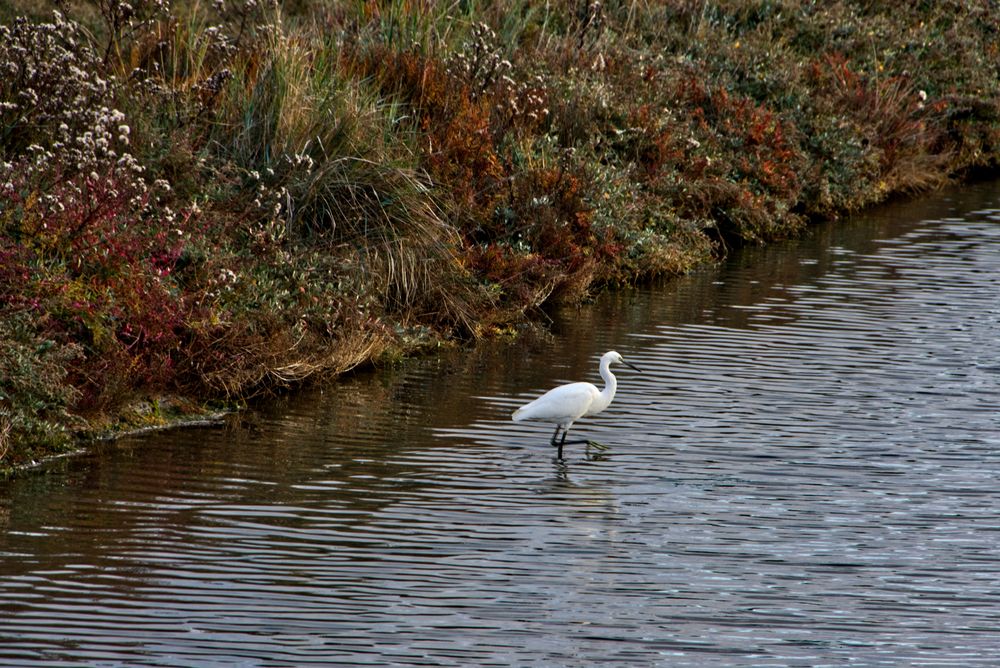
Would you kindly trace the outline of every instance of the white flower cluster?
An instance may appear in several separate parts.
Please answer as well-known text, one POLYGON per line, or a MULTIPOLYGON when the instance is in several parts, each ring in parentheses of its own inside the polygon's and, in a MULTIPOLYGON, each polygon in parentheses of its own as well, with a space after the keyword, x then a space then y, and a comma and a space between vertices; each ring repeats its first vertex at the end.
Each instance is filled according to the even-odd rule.
POLYGON ((544 120, 550 115, 542 91, 546 90, 544 79, 540 76, 536 76, 531 81, 517 82, 509 77, 504 77, 500 83, 502 90, 494 110, 497 114, 511 118, 519 116, 537 122, 544 120))
POLYGON ((215 73, 199 85, 201 90, 212 96, 217 95, 223 88, 226 83, 233 78, 233 74, 227 67, 215 73))
POLYGON ((578 47, 583 48, 589 35, 594 35, 594 39, 599 36, 603 29, 604 25, 604 8, 600 1, 596 0, 579 6, 577 13, 579 42, 578 47))
POLYGON ((504 58, 504 51, 495 32, 486 24, 480 23, 474 26, 469 40, 463 43, 462 49, 447 61, 449 73, 468 82, 474 95, 478 96, 493 87, 497 100, 494 111, 502 117, 512 118, 518 116, 524 117, 536 122, 544 119, 550 114, 541 91, 545 88, 542 77, 536 77, 531 81, 519 81, 514 78, 512 62, 504 58))
MULTIPOLYGON (((141 179, 143 168, 130 152, 132 128, 114 102, 114 82, 102 77, 100 60, 82 34, 82 29, 57 12, 50 23, 31 23, 19 18, 10 26, 0 25, 0 127, 6 131, 0 137, 0 182, 7 189, 15 179, 39 189, 40 205, 62 211, 70 203, 47 193, 46 183, 62 183, 68 186, 60 191, 62 199, 69 197, 84 198, 99 180, 114 174, 116 183, 133 193, 132 204, 138 207, 149 206, 148 188, 141 179)), ((117 8, 124 12, 133 11, 130 6, 117 8)), ((113 189, 106 194, 117 197, 118 192, 113 189)))
POLYGON ((215 42, 211 48, 229 50, 230 56, 236 50, 243 37, 266 29, 272 22, 274 13, 280 9, 280 0, 213 0, 212 5, 213 10, 218 14, 222 21, 233 30, 228 34, 223 24, 207 29, 208 36, 215 42), (236 37, 230 37, 234 32, 236 37))
POLYGON ((286 237, 292 227, 295 214, 295 200, 289 188, 291 184, 308 181, 316 166, 314 160, 308 153, 309 148, 308 144, 295 153, 281 155, 270 167, 265 167, 263 171, 250 170, 245 173, 246 186, 253 189, 254 197, 251 204, 252 210, 248 212, 255 222, 252 232, 257 241, 267 244, 277 242, 286 237))
POLYGON ((150 24, 159 17, 168 15, 170 10, 170 0, 97 0, 96 4, 109 29, 114 35, 118 35, 127 30, 133 31, 150 24))
POLYGON ((462 49, 451 57, 447 63, 448 72, 453 75, 468 81, 477 95, 485 91, 506 73, 512 69, 512 64, 502 56, 504 52, 494 31, 483 22, 474 26, 469 40, 463 43, 462 49))

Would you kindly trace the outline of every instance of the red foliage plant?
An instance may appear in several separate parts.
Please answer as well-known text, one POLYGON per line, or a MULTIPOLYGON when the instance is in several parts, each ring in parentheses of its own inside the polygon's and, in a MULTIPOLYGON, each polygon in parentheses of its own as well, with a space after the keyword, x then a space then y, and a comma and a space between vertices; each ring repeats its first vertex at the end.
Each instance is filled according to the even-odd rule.
POLYGON ((826 91, 832 105, 838 112, 846 112, 854 121, 852 127, 860 134, 864 143, 878 152, 878 162, 885 189, 920 189, 939 185, 946 180, 949 148, 945 146, 945 131, 930 119, 932 115, 939 115, 944 107, 943 101, 928 102, 926 93, 916 90, 907 76, 866 76, 852 69, 848 60, 843 54, 833 53, 814 61, 810 69, 811 82, 815 89, 826 91))
POLYGON ((473 206, 480 211, 491 209, 496 190, 503 177, 503 170, 493 145, 493 138, 490 129, 490 108, 487 98, 474 98, 468 86, 456 77, 449 74, 443 64, 414 51, 396 52, 383 47, 355 57, 353 66, 374 77, 384 92, 401 97, 409 104, 418 117, 418 127, 422 134, 422 153, 425 165, 435 181, 445 187, 462 206, 473 206))
POLYGON ((92 173, 61 180, 55 177, 45 196, 38 196, 38 184, 12 180, 6 226, 3 302, 10 308, 35 312, 50 339, 86 342, 85 355, 75 361, 69 380, 82 390, 80 409, 94 409, 122 398, 118 395, 139 387, 162 388, 174 380, 172 355, 180 345, 189 313, 188 305, 171 274, 189 236, 190 215, 180 217, 152 205, 150 192, 122 173, 112 170, 102 174, 92 173))

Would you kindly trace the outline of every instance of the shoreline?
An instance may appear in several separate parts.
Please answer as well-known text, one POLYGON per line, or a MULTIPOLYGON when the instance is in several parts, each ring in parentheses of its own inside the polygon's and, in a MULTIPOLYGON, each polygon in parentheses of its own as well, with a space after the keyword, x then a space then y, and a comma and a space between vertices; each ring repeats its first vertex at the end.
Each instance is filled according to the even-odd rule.
POLYGON ((725 258, 731 249, 793 239, 810 225, 996 171, 1000 163, 1000 64, 987 55, 1000 49, 988 12, 979 7, 901 7, 871 3, 755 9, 741 2, 647 7, 634 11, 590 2, 583 13, 561 6, 529 11, 515 0, 467 9, 417 11, 404 3, 337 6, 306 0, 289 16, 254 2, 231 8, 139 2, 128 32, 96 15, 62 16, 18 0, 0 14, 0 65, 21 74, 0 83, 0 390, 0 473, 92 441, 107 430, 159 428, 354 369, 476 339, 511 336, 549 304, 584 302, 593 293, 680 275, 725 258))

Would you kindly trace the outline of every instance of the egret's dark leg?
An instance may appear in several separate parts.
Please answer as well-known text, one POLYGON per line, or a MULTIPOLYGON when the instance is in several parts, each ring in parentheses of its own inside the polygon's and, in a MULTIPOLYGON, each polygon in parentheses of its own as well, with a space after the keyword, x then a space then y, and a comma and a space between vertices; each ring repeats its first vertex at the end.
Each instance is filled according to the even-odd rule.
POLYGON ((563 431, 562 437, 558 444, 557 449, 558 447, 557 454, 557 458, 561 460, 563 456, 562 453, 563 449, 563 445, 564 445, 566 441, 566 437, 568 433, 568 428, 563 431))
MULTIPOLYGON (((551 439, 550 444, 553 446, 557 446, 557 438, 562 425, 557 425, 555 431, 551 439)), ((565 440, 565 433, 563 437, 565 440)))

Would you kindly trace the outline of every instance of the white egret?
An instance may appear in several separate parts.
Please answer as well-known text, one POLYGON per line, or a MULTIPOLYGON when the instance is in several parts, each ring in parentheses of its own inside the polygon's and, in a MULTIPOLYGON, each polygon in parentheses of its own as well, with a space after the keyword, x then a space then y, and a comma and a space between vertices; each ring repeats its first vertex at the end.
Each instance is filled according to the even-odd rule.
POLYGON ((611 363, 622 363, 637 371, 642 371, 624 360, 617 351, 609 351, 600 358, 600 374, 606 383, 603 391, 599 391, 595 385, 585 382, 579 382, 562 385, 552 389, 541 396, 513 412, 512 420, 516 422, 524 420, 536 420, 555 423, 556 427, 550 443, 558 449, 558 458, 562 459, 562 447, 566 440, 566 436, 573 423, 581 417, 598 413, 607 408, 614 397, 617 386, 617 380, 610 370, 611 363), (560 430, 563 431, 562 438, 558 440, 560 430))

